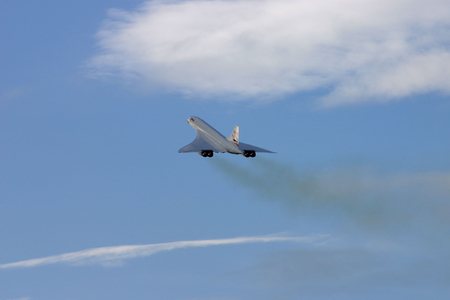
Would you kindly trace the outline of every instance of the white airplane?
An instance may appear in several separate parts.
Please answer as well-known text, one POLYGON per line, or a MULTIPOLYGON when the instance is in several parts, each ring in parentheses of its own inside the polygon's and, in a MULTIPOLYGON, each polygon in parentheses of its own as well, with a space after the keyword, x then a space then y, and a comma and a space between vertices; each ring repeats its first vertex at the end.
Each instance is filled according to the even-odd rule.
POLYGON ((271 151, 247 144, 239 142, 239 127, 236 125, 231 135, 227 138, 220 133, 200 118, 196 117, 190 117, 185 121, 189 124, 196 130, 196 139, 191 143, 182 148, 178 151, 179 153, 196 152, 205 157, 212 157, 214 152, 218 153, 219 152, 223 153, 226 152, 234 154, 241 154, 247 157, 255 157, 257 152, 276 153, 271 151))

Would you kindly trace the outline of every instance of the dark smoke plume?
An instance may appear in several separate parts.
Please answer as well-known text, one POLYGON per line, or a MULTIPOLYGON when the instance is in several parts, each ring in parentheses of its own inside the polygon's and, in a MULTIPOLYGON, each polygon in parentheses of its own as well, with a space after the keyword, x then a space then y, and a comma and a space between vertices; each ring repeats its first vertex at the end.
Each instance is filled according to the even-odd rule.
POLYGON ((406 224, 418 219, 432 217, 434 222, 448 222, 447 214, 443 215, 442 211, 449 212, 450 180, 450 174, 446 173, 380 174, 368 167, 343 166, 312 170, 297 171, 294 167, 262 158, 257 158, 244 164, 239 164, 223 159, 215 159, 210 161, 214 167, 235 183, 251 190, 261 198, 267 200, 284 204, 291 211, 298 213, 308 211, 332 213, 338 212, 348 217, 359 224, 373 228, 391 227, 396 224, 406 224))

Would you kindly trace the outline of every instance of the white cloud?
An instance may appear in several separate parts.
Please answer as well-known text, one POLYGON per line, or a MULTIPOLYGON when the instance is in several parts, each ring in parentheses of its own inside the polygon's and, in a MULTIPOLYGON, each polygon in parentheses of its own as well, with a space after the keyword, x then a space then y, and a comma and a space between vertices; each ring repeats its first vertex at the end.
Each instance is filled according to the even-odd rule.
POLYGON ((100 52, 90 62, 94 75, 102 77, 111 75, 137 79, 148 85, 161 85, 200 97, 231 95, 230 99, 273 96, 324 88, 331 91, 321 101, 327 106, 368 101, 385 101, 432 91, 450 93, 450 3, 445 0, 364 0, 330 0, 318 1, 296 0, 261 0, 209 1, 194 0, 190 1, 149 1, 136 11, 109 10, 109 16, 98 33, 100 52))
POLYGON ((297 242, 310 244, 323 243, 326 236, 322 235, 299 237, 293 237, 275 236, 272 235, 268 236, 244 237, 225 239, 204 240, 190 241, 183 241, 166 243, 142 245, 131 245, 107 247, 97 248, 80 251, 42 258, 26 260, 13 263, 1 264, 0 269, 27 267, 32 267, 60 263, 66 263, 74 265, 99 264, 107 266, 115 265, 126 259, 149 256, 162 251, 169 251, 182 248, 201 247, 236 244, 255 243, 282 242, 297 242))

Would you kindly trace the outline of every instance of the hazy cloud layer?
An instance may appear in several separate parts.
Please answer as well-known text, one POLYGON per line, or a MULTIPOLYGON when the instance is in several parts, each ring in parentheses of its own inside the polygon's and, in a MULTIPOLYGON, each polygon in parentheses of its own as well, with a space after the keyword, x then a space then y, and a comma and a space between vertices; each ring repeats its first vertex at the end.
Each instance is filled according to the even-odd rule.
POLYGON ((66 263, 74 265, 101 264, 106 266, 115 265, 126 259, 149 256, 162 251, 169 251, 184 248, 201 247, 236 244, 255 243, 282 242, 295 242, 311 244, 323 242, 328 236, 321 236, 291 237, 275 236, 244 237, 225 239, 187 241, 142 245, 131 245, 119 246, 96 248, 75 252, 42 258, 27 260, 13 263, 1 264, 0 269, 27 267, 32 267, 60 263, 66 263))
POLYGON ((333 299, 348 299, 350 295, 357 295, 365 299, 379 299, 382 292, 388 294, 390 299, 403 298, 407 293, 412 297, 408 299, 422 299, 425 294, 435 299, 448 299, 450 276, 448 256, 432 258, 411 257, 409 253, 373 251, 355 248, 345 249, 303 249, 277 252, 267 255, 265 259, 248 271, 254 275, 257 283, 263 288, 269 288, 283 291, 282 295, 277 295, 272 298, 291 299, 328 299, 331 294, 333 299))
POLYGON ((23 96, 26 94, 26 90, 22 88, 15 88, 6 91, 2 93, 0 91, 0 103, 4 101, 12 100, 23 96))
POLYGON ((417 0, 413 1, 393 0, 326 0, 322 1, 290 0, 263 0, 207 1, 194 0, 190 1, 155 1, 147 2, 135 11, 111 10, 98 33, 99 53, 89 61, 93 77, 118 76, 149 85, 163 86, 195 96, 234 96, 227 99, 241 99, 274 97, 289 93, 314 90, 329 91, 322 99, 322 104, 327 106, 368 101, 385 101, 433 91, 448 93, 450 89, 450 4, 447 0, 417 0))

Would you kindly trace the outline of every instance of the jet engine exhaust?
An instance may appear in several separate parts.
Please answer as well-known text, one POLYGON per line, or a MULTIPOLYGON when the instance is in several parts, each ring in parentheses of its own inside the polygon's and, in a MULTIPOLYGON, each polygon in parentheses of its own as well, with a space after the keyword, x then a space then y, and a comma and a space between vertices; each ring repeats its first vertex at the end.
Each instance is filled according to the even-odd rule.
POLYGON ((249 157, 254 157, 256 156, 256 152, 254 151, 244 151, 244 154, 243 155, 248 158, 249 157))
POLYGON ((213 157, 213 151, 209 150, 205 150, 200 153, 198 153, 204 157, 213 157))

